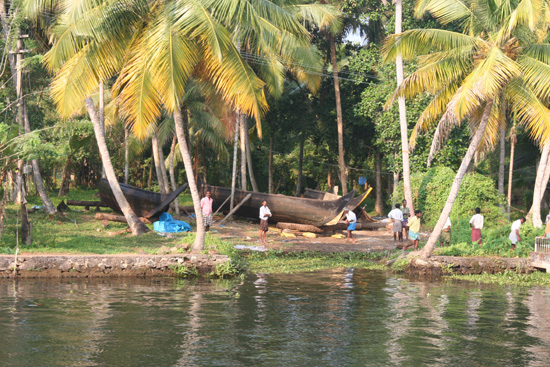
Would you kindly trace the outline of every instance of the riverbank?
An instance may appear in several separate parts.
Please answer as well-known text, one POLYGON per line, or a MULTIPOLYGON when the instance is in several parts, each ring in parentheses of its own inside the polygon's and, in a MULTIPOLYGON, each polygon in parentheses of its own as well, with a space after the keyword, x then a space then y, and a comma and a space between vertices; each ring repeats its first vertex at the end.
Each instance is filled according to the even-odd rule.
POLYGON ((0 278, 60 278, 97 277, 135 277, 176 276, 183 268, 188 274, 201 275, 215 273, 217 268, 222 266, 230 260, 226 255, 204 254, 181 254, 159 255, 118 254, 108 255, 74 255, 52 254, 24 254, 19 256, 11 255, 0 256, 0 278))
MULTIPOLYGON (((527 257, 515 257, 510 251, 503 252, 508 257, 490 256, 492 242, 472 249, 463 243, 436 250, 436 254, 428 261, 417 259, 395 259, 402 253, 393 241, 392 232, 385 230, 355 231, 355 243, 349 243, 342 237, 344 230, 309 237, 298 231, 283 231, 270 225, 266 245, 258 246, 258 227, 255 221, 239 218, 228 221, 225 225, 213 225, 206 238, 206 246, 202 254, 190 254, 190 248, 195 235, 185 233, 165 235, 151 232, 136 238, 126 231, 126 224, 94 220, 94 212, 74 208, 69 212, 51 219, 39 211, 29 214, 33 224, 33 241, 31 246, 21 245, 16 274, 21 277, 33 277, 37 278, 129 276, 189 276, 215 274, 231 276, 241 272, 266 273, 295 273, 337 268, 361 268, 400 272, 413 275, 446 276, 452 274, 461 276, 505 273, 526 274, 534 270, 528 266, 527 257), (437 252, 448 254, 467 254, 462 256, 438 256, 437 252), (484 256, 471 256, 467 251, 482 252, 484 256), (237 245, 246 249, 236 249, 237 245), (223 256, 223 260, 218 260, 218 256, 223 256)), ((1 257, 0 277, 13 277, 14 257, 16 236, 14 213, 9 213, 0 249, 6 255, 1 257)), ((194 227, 194 218, 184 216, 177 218, 188 221, 194 227)), ((425 232, 421 239, 427 239, 425 232)))

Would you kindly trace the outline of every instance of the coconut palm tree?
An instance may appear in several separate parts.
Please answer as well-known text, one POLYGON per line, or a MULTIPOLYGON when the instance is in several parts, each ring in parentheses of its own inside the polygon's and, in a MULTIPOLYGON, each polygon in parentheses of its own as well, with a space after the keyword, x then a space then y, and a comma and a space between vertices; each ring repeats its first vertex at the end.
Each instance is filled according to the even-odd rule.
MULTIPOLYGON (((104 2, 59 0, 61 12, 53 29, 54 44, 45 59, 49 69, 56 72, 51 91, 59 112, 66 116, 72 114, 87 96, 97 89, 99 82, 117 76, 114 88, 120 112, 137 137, 145 137, 150 125, 158 120, 164 110, 173 115, 179 146, 186 171, 197 218, 197 233, 193 249, 200 252, 204 245, 204 233, 197 186, 193 174, 191 158, 183 127, 185 117, 181 100, 190 77, 211 81, 215 89, 228 104, 256 119, 258 127, 261 116, 267 108, 264 90, 266 84, 242 58, 226 25, 238 18, 244 34, 262 33, 251 38, 265 49, 270 49, 275 57, 265 66, 282 72, 281 61, 287 55, 294 56, 302 50, 301 45, 309 41, 309 34, 300 19, 333 21, 334 14, 319 7, 291 6, 284 8, 268 1, 257 2, 214 0, 205 2, 196 0, 150 2, 146 0, 109 0, 104 2)), ((273 88, 272 83, 267 83, 267 88, 273 88)))
POLYGON ((550 44, 545 41, 548 25, 548 2, 539 0, 503 1, 497 6, 487 0, 420 0, 416 7, 416 15, 421 16, 427 11, 443 25, 453 22, 463 25, 463 33, 434 29, 414 29, 388 38, 384 50, 386 60, 393 60, 401 53, 405 59, 419 58, 419 67, 398 87, 391 101, 400 96, 408 98, 427 92, 433 95, 433 100, 419 118, 411 140, 415 138, 417 130, 427 128, 439 122, 440 131, 450 126, 467 122, 471 128, 472 140, 456 176, 441 215, 423 251, 423 256, 430 256, 446 219, 450 213, 465 173, 476 151, 496 144, 500 125, 505 124, 507 114, 516 115, 519 122, 529 130, 534 138, 544 145, 550 137, 550 112, 547 107, 550 96, 550 44))

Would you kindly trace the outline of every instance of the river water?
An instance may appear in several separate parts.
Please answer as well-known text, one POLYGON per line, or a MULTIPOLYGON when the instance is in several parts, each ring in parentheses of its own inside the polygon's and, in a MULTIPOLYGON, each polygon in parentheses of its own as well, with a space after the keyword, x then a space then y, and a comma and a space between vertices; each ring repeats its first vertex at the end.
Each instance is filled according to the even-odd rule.
POLYGON ((0 282, 0 366, 413 366, 550 366, 550 288, 525 288, 477 285, 468 283, 420 281, 383 273, 343 269, 322 272, 287 275, 251 275, 239 281, 194 281, 169 279, 28 280, 0 282))

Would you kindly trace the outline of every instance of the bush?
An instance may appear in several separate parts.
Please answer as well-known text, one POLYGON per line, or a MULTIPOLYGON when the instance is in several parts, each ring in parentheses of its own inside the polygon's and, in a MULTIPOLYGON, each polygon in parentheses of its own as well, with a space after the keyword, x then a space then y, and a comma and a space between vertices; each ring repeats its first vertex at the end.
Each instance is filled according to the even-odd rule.
POLYGON ((465 220, 460 222, 460 226, 453 229, 452 236, 451 246, 438 249, 437 253, 441 255, 454 256, 497 256, 512 257, 516 256, 525 257, 529 256, 529 252, 534 251, 534 237, 543 235, 543 229, 534 228, 531 224, 524 223, 521 228, 521 234, 522 242, 518 244, 515 250, 511 252, 511 243, 508 238, 511 230, 510 225, 500 226, 482 231, 482 247, 471 242, 469 224, 465 220))
MULTIPOLYGON (((499 205, 504 203, 504 196, 499 194, 492 179, 479 174, 475 173, 465 175, 451 213, 451 219, 454 231, 458 223, 462 227, 463 220, 470 219, 476 207, 480 207, 485 218, 485 227, 492 227, 506 224, 499 205)), ((423 225, 430 228, 434 228, 446 201, 456 173, 447 167, 435 167, 424 173, 415 173, 411 175, 411 181, 414 207, 423 211, 423 225)), ((393 193, 393 197, 396 202, 400 202, 404 198, 402 181, 393 193)), ((469 230, 469 224, 465 227, 469 230)))

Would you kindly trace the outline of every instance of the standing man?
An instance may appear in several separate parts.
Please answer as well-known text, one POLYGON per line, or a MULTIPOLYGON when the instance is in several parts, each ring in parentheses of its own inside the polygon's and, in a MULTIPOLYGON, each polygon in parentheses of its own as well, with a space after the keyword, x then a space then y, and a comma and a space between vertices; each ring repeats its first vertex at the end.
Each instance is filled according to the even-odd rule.
POLYGON ((448 246, 449 246, 451 239, 451 224, 450 217, 448 217, 443 227, 443 229, 440 236, 440 247, 443 247, 443 243, 445 243, 447 247, 448 246))
POLYGON ((400 209, 400 204, 395 204, 395 209, 394 209, 388 214, 388 218, 393 220, 393 230, 394 244, 399 238, 399 242, 403 242, 403 232, 402 234, 403 226, 402 228, 403 215, 402 211, 400 209))
POLYGON ((482 241, 481 232, 482 228, 483 230, 484 219, 483 215, 480 214, 481 211, 479 207, 475 208, 475 214, 470 220, 471 232, 471 240, 472 242, 476 242, 481 246, 482 241))
POLYGON ((208 232, 213 220, 212 215, 213 211, 212 208, 213 204, 213 200, 211 197, 211 192, 207 190, 206 195, 206 196, 201 199, 200 204, 204 222, 205 231, 208 232))
POLYGON ((407 205, 407 201, 404 199, 402 202, 402 207, 403 219, 402 223, 403 229, 405 236, 405 241, 408 241, 409 237, 408 234, 409 228, 408 224, 408 220, 410 216, 410 210, 407 205))
POLYGON ((419 237, 419 235, 421 223, 420 218, 422 214, 422 210, 416 210, 414 216, 410 219, 409 224, 409 239, 411 240, 409 244, 408 244, 403 247, 403 252, 409 247, 414 246, 414 248, 415 252, 418 248, 420 235, 419 237))
POLYGON ((521 224, 525 222, 526 221, 525 217, 523 217, 513 222, 511 227, 511 231, 509 235, 509 238, 512 243, 512 249, 513 251, 516 247, 516 243, 521 242, 520 231, 521 224))
POLYGON ((267 201, 264 200, 260 209, 260 215, 259 213, 260 223, 260 243, 262 243, 267 244, 266 239, 266 235, 268 231, 268 220, 272 215, 267 205, 267 201))
POLYGON ((350 242, 355 243, 352 233, 356 228, 356 224, 357 220, 355 213, 347 208, 344 209, 344 213, 346 216, 346 224, 348 225, 347 230, 347 241, 350 242))

